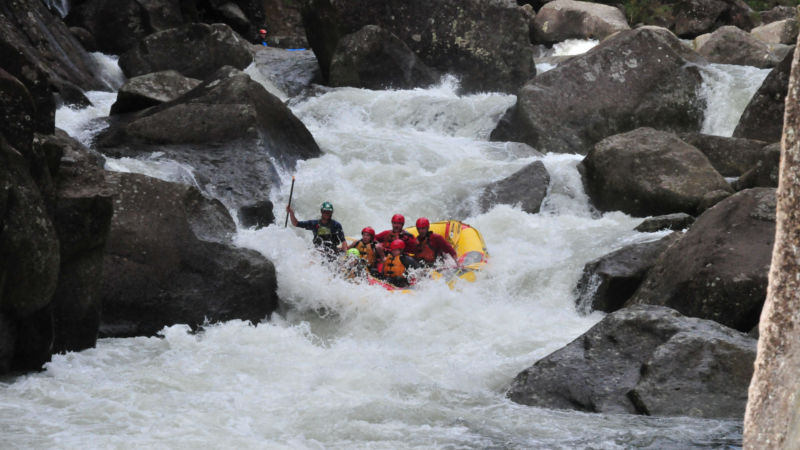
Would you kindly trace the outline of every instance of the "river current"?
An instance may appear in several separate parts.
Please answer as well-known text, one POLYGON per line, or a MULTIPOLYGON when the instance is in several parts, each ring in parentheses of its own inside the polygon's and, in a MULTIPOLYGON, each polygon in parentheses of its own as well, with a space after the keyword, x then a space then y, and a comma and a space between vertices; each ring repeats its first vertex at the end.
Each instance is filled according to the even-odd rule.
MULTIPOLYGON (((282 171, 283 184, 272 191, 277 224, 261 230, 239 229, 235 244, 257 250, 275 262, 282 307, 269 321, 253 324, 236 321, 210 325, 196 335, 180 324, 164 329, 158 338, 100 339, 95 349, 55 356, 42 372, 0 381, 0 429, 4 447, 17 448, 390 448, 734 448, 741 445, 741 422, 583 413, 520 406, 503 395, 516 374, 579 336, 602 318, 602 313, 577 314, 574 287, 586 262, 629 244, 660 238, 665 233, 638 233, 632 229, 643 220, 617 212, 599 214, 589 204, 575 167, 583 157, 569 154, 519 155, 513 146, 488 141, 488 135, 515 96, 493 93, 459 96, 457 80, 448 77, 431 89, 383 91, 343 88, 327 90, 313 97, 289 100, 292 110, 306 124, 325 154, 282 171), (366 224, 383 231, 393 213, 404 213, 409 223, 422 215, 432 220, 461 219, 482 231, 491 261, 475 283, 461 283, 452 291, 439 281, 426 281, 408 296, 334 279, 327 269, 311 264, 310 233, 282 225, 292 175, 296 178, 293 205, 300 219, 315 218, 322 201, 331 201, 347 235, 357 235, 366 224), (505 177, 535 160, 541 160, 551 175, 551 185, 541 212, 533 215, 504 204, 482 213, 475 202, 484 185, 505 177)), ((704 95, 709 106, 703 132, 729 136, 749 98, 769 71, 713 64, 704 70, 704 95)), ((90 92, 94 107, 79 110, 59 109, 56 124, 87 144, 103 124, 91 119, 107 115, 115 94, 90 92)), ((109 159, 109 170, 139 172, 173 181, 193 183, 192 168, 154 156, 146 159, 109 159)))

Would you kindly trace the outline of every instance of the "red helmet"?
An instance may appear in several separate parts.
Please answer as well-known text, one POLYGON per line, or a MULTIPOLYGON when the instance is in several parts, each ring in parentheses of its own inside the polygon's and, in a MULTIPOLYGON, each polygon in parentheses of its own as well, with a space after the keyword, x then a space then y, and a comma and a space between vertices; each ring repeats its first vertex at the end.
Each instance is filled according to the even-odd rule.
POLYGON ((403 240, 397 239, 391 243, 390 249, 393 250, 397 249, 404 250, 405 248, 405 243, 403 240))
POLYGON ((370 234, 374 239, 375 235, 375 230, 371 227, 367 226, 369 227, 365 227, 361 232, 362 234, 366 233, 370 234))
POLYGON ((424 217, 422 217, 416 220, 416 227, 417 229, 422 228, 428 228, 430 224, 428 219, 424 217))
POLYGON ((399 214, 396 214, 392 216, 391 221, 393 223, 397 222, 398 223, 404 224, 405 220, 403 215, 399 214))
POLYGON ((267 33, 266 29, 260 29, 259 32, 261 34, 265 34, 267 33))

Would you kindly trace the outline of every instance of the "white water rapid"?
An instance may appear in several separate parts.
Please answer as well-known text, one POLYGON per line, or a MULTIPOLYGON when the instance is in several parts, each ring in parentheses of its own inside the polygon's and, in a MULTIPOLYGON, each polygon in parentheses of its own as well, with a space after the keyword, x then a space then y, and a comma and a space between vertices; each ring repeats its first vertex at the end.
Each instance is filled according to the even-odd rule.
MULTIPOLYGON (((574 287, 586 262, 628 244, 656 239, 661 233, 642 234, 632 230, 641 220, 619 213, 597 214, 589 205, 575 167, 582 156, 557 154, 534 157, 516 154, 504 144, 486 141, 489 134, 514 97, 500 94, 457 96, 455 80, 446 79, 438 86, 425 90, 382 91, 342 88, 290 103, 294 112, 309 129, 325 153, 283 174, 284 184, 272 192, 277 224, 261 230, 240 229, 235 243, 260 251, 275 263, 283 311, 257 326, 237 321, 212 325, 196 335, 179 325, 164 329, 161 338, 101 339, 95 349, 55 356, 43 372, 3 380, 0 384, 0 428, 5 446, 13 448, 219 448, 336 449, 365 448, 571 448, 734 448, 741 444, 741 422, 733 421, 593 414, 526 407, 508 401, 503 394, 517 373, 579 336, 603 317, 599 312, 584 317, 576 313, 574 287), (322 201, 331 201, 347 235, 357 235, 364 225, 386 230, 391 215, 400 211, 410 223, 418 217, 463 219, 481 231, 491 254, 490 263, 474 283, 461 283, 455 291, 436 281, 427 281, 411 295, 347 283, 311 262, 310 233, 282 226, 291 175, 296 175, 293 204, 300 219, 314 218, 322 201), (530 215, 513 206, 499 206, 481 214, 474 202, 483 185, 505 177, 538 158, 543 161, 553 180, 542 213, 530 215)), ((106 115, 114 95, 90 93, 95 109, 57 111, 57 125, 87 143, 99 125, 90 119, 106 115)), ((135 171, 178 182, 192 183, 191 168, 153 156, 149 158, 108 160, 108 169, 135 171)))

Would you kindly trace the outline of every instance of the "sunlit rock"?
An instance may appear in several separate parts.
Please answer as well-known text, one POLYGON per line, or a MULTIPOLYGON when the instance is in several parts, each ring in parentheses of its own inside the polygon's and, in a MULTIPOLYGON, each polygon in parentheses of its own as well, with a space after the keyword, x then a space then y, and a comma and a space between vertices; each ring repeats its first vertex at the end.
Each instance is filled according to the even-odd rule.
POLYGON ((768 68, 777 66, 785 56, 793 51, 793 47, 781 44, 766 44, 752 35, 734 26, 725 26, 713 32, 708 38, 703 40, 696 48, 697 52, 712 62, 726 64, 747 65, 762 68, 768 68))
POLYGON ((117 114, 141 110, 153 106, 173 100, 184 94, 199 85, 202 81, 192 78, 185 77, 178 72, 173 70, 156 72, 131 78, 119 89, 116 102, 112 105, 110 114, 117 114))
POLYGON ((630 29, 624 14, 621 10, 613 6, 574 0, 557 0, 548 3, 539 9, 534 20, 533 30, 535 42, 547 44, 572 39, 594 39, 601 40, 616 32, 630 29))

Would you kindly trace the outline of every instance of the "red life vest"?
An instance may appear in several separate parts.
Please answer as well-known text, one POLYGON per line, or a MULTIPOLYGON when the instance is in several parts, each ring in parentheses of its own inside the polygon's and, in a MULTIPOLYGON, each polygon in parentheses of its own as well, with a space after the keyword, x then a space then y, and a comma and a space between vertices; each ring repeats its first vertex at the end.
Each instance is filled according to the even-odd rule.
POLYGON ((423 260, 428 263, 433 263, 436 257, 436 253, 430 246, 430 242, 431 232, 429 231, 424 238, 417 237, 418 245, 414 253, 415 258, 423 260))

